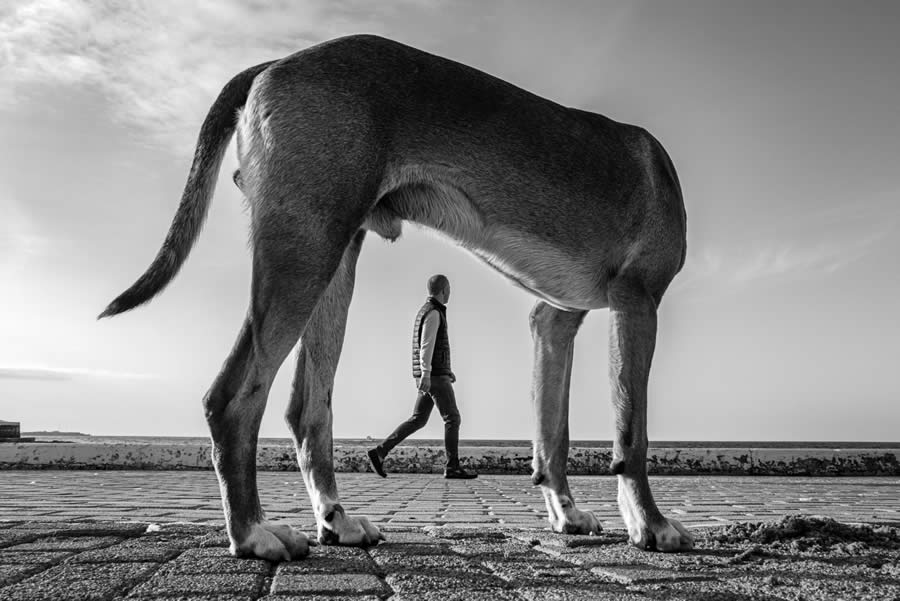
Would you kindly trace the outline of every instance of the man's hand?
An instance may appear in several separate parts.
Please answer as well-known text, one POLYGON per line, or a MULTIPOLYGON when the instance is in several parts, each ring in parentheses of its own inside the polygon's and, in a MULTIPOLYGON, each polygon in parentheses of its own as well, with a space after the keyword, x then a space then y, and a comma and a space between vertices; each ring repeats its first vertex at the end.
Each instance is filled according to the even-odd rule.
POLYGON ((451 383, 455 383, 456 381, 456 376, 451 371, 450 375, 450 379, 451 383))
POLYGON ((431 380, 430 375, 423 375, 419 381, 419 390, 424 393, 429 393, 431 385, 431 380))

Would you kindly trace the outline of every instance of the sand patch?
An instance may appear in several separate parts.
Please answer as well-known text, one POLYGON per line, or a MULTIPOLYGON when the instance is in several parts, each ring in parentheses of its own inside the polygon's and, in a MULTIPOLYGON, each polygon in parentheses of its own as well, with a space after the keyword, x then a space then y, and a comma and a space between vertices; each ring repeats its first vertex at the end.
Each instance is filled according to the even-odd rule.
POLYGON ((748 550, 763 554, 767 548, 780 551, 800 552, 813 551, 853 555, 861 555, 875 549, 886 550, 900 550, 900 528, 887 525, 853 524, 840 523, 831 518, 818 516, 787 516, 773 522, 737 523, 709 532, 707 538, 710 542, 732 544, 754 544, 753 548, 748 550))

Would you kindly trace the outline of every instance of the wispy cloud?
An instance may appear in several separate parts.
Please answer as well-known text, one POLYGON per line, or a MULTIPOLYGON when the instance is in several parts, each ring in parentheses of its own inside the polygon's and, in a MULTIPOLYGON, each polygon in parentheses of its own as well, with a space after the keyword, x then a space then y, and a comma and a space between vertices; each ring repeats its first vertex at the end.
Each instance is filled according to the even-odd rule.
MULTIPOLYGON (((802 212, 795 210, 776 215, 770 215, 768 220, 736 233, 732 239, 709 243, 699 249, 689 247, 688 260, 683 271, 673 284, 673 290, 702 287, 743 288, 752 283, 787 277, 822 277, 834 274, 883 250, 884 246, 896 241, 900 232, 900 189, 888 188, 843 203, 825 204, 818 210, 802 212)), ((780 206, 791 207, 791 203, 785 202, 780 206)))
POLYGON ((868 254, 871 248, 885 237, 884 233, 870 235, 862 239, 843 244, 822 244, 810 247, 774 244, 770 246, 756 249, 733 267, 729 274, 730 280, 736 283, 746 283, 762 279, 797 274, 812 275, 833 273, 844 267, 861 259, 868 254))
MULTIPOLYGON (((689 258, 683 271, 673 284, 673 290, 693 288, 704 286, 742 288, 753 283, 787 277, 817 277, 830 275, 862 260, 877 251, 877 247, 897 232, 898 222, 889 215, 877 227, 867 232, 855 230, 828 230, 828 242, 770 239, 710 247, 689 251, 689 258)), ((831 210, 829 218, 834 217, 831 210)))
POLYGON ((123 379, 134 380, 153 379, 157 377, 149 374, 141 374, 86 368, 60 368, 40 366, 0 366, 0 379, 51 381, 68 381, 78 379, 123 379))
POLYGON ((0 78, 5 82, 0 92, 0 107, 15 107, 37 85, 46 94, 46 87, 87 86, 109 98, 112 118, 145 131, 153 141, 173 146, 181 153, 191 153, 199 124, 219 90, 237 72, 256 63, 284 56, 311 44, 338 35, 383 29, 383 24, 401 18, 405 10, 428 8, 438 0, 378 2, 321 0, 262 2, 199 0, 187 3, 176 0, 101 2, 93 0, 29 0, 12 10, 0 11, 0 78))

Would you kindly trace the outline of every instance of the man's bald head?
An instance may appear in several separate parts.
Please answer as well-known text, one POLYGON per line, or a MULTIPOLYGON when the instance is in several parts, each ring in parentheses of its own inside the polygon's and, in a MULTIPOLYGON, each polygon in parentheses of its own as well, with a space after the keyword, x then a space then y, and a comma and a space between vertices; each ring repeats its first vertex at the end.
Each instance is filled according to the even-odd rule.
POLYGON ((429 296, 435 297, 442 302, 446 303, 449 298, 450 288, 450 284, 448 279, 445 275, 437 274, 428 279, 427 288, 429 296))

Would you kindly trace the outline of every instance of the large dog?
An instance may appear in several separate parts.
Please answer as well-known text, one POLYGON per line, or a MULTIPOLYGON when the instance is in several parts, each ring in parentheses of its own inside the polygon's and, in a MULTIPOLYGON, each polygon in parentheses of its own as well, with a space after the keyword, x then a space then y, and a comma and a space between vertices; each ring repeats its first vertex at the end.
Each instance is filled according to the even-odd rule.
POLYGON ((566 480, 569 387, 575 334, 589 309, 610 308, 610 375, 616 427, 611 471, 618 476, 618 503, 633 545, 670 552, 692 548, 693 538, 677 521, 664 518, 654 502, 646 473, 647 384, 657 329, 657 308, 667 287, 685 262, 686 216, 676 171, 661 144, 644 129, 551 102, 477 70, 380 37, 359 35, 333 40, 240 73, 225 86, 204 120, 183 196, 163 246, 147 271, 100 315, 120 314, 151 299, 173 279, 194 244, 206 215, 225 150, 235 130, 240 168, 234 178, 250 204, 252 235, 252 292, 248 313, 232 351, 204 400, 232 553, 276 560, 306 555, 309 542, 298 530, 266 522, 258 497, 255 459, 260 421, 275 373, 299 338, 301 344, 287 420, 294 438, 299 464, 316 516, 319 541, 326 544, 373 545, 383 536, 366 518, 347 515, 340 504, 333 471, 331 391, 354 285, 355 267, 367 229, 396 240, 405 219, 444 233, 538 299, 529 319, 534 342, 533 401, 537 418, 532 481, 542 489, 553 531, 596 534, 601 528, 594 514, 577 509, 566 480))

